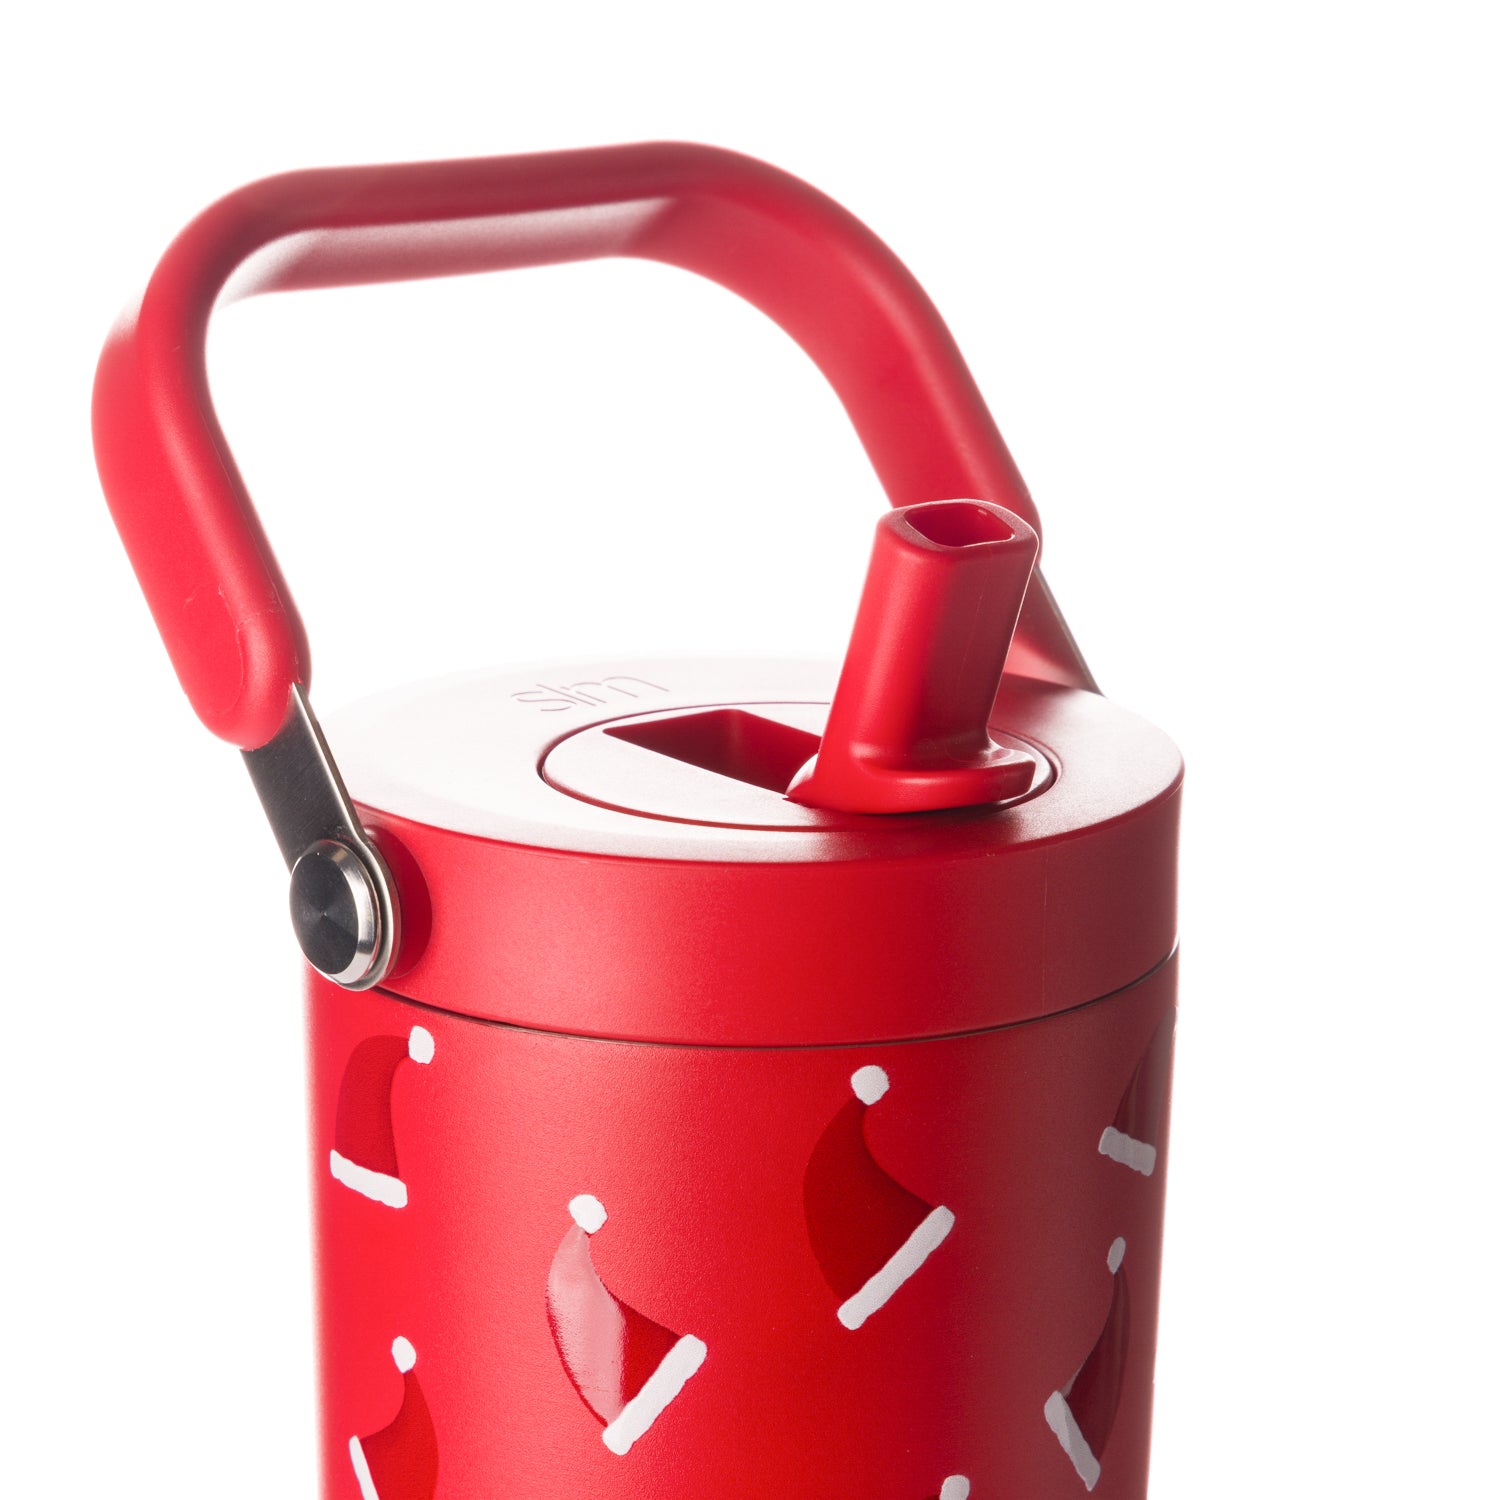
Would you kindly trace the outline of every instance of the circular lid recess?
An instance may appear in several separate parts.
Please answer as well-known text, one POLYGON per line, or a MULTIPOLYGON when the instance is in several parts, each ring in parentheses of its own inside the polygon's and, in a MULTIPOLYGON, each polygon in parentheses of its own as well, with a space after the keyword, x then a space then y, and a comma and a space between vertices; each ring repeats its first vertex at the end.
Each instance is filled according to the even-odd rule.
POLYGON ((1025 1019, 1095 999, 1133 981, 1167 956, 1175 939, 1175 835, 1180 756, 1163 733, 1099 695, 1007 676, 991 723, 994 736, 1035 759, 1030 789, 1003 805, 892 815, 837 814, 789 803, 781 790, 816 749, 837 669, 807 662, 722 659, 587 662, 464 675, 390 691, 328 718, 327 735, 353 796, 395 870, 406 930, 390 989, 414 999, 484 1017, 598 1036, 724 1044, 803 1044, 941 1034, 1025 1019))

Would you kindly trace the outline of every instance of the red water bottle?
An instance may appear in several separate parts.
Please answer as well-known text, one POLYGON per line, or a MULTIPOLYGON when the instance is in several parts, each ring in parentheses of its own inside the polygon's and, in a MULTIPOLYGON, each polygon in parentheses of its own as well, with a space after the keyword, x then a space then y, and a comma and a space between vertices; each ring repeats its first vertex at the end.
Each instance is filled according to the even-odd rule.
POLYGON ((1145 1495, 1175 989, 1175 848, 1181 761, 1165 736, 1099 695, 1035 566, 1038 522, 1030 500, 946 327, 906 270, 864 226, 803 183, 750 159, 694 146, 639 146, 490 160, 288 174, 234 192, 185 229, 105 348, 95 391, 96 449, 110 505, 185 689, 207 727, 241 748, 291 872, 293 924, 311 965, 309 995, 325 1495, 332 1500, 459 1500, 498 1495, 684 1500, 712 1495, 884 1500, 1145 1495), (443 275, 609 255, 651 257, 712 278, 761 307, 803 345, 838 391, 896 509, 883 518, 844 666, 616 658, 428 683, 366 702, 334 726, 337 766, 310 707, 304 632, 212 411, 203 364, 207 319, 224 294, 443 275))

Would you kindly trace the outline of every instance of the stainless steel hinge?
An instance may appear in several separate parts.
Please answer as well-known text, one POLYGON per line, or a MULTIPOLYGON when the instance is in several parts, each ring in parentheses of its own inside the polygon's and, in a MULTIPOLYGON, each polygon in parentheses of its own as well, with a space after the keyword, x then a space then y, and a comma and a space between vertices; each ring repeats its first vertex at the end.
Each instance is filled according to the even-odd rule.
POLYGON ((292 687, 287 719, 274 738, 258 749, 241 752, 291 875, 290 908, 294 931, 307 961, 323 975, 353 991, 376 986, 390 970, 399 943, 399 906, 389 870, 359 820, 302 686, 292 687))

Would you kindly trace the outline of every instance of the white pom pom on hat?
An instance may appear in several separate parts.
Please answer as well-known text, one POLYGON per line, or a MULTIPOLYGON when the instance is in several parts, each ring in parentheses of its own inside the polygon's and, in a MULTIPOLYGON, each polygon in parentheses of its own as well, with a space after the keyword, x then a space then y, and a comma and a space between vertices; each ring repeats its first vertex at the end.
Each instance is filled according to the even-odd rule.
POLYGON ((408 1053, 411 1060, 420 1064, 430 1063, 435 1055, 435 1042, 431 1033, 425 1027, 415 1026, 410 1032, 408 1042, 408 1053))
POLYGON ((416 1361, 416 1352, 411 1342, 403 1336, 398 1336, 393 1342, 391 1349, 392 1357, 398 1370, 404 1374, 412 1370, 416 1361))
POLYGON ((890 1086, 889 1077, 883 1068, 875 1065, 866 1065, 855 1071, 851 1078, 851 1085, 856 1096, 867 1105, 872 1105, 885 1095, 890 1086))
POLYGON ((607 1213, 600 1200, 590 1194, 581 1194, 572 1199, 568 1206, 570 1214, 578 1226, 591 1235, 597 1232, 607 1220, 607 1213))

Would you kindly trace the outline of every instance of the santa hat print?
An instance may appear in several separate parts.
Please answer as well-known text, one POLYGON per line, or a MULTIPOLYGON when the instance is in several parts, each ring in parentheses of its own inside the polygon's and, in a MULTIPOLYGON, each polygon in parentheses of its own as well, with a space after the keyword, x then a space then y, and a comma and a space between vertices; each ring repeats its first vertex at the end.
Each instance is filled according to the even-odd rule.
POLYGON ((368 1038, 356 1047, 347 1062, 340 1087, 335 1120, 334 1146, 330 1153, 330 1170, 335 1179, 371 1200, 395 1208, 403 1208, 408 1202, 407 1186, 399 1177, 391 1108, 391 1089, 397 1069, 407 1060, 420 1064, 430 1063, 435 1053, 434 1039, 427 1029, 416 1025, 406 1037, 385 1035, 368 1038))
POLYGON ((589 1241, 606 1223, 607 1213, 597 1198, 582 1194, 568 1203, 573 1222, 555 1253, 547 1284, 548 1317, 563 1366, 583 1401, 604 1426, 603 1442, 610 1451, 621 1456, 649 1429, 705 1361, 706 1345, 693 1335, 679 1336, 620 1300, 606 1288, 594 1269, 589 1241))
POLYGON ((857 1330, 916 1272, 952 1229, 955 1215, 945 1207, 931 1205, 895 1181, 875 1161, 868 1149, 864 1128, 866 1112, 883 1098, 891 1084, 884 1068, 865 1065, 851 1076, 853 1096, 838 1112, 811 1153, 804 1181, 805 1210, 812 1249, 829 1284, 843 1299, 836 1315, 847 1329, 857 1330))
POLYGON ((1148 1177, 1152 1175, 1156 1165, 1159 1130, 1171 1064, 1176 1012, 1169 1012, 1158 1025, 1122 1096, 1113 1123, 1103 1131, 1098 1147, 1101 1154, 1148 1177))
POLYGON ((1126 1250, 1125 1239, 1116 1238, 1108 1251, 1107 1264, 1113 1279, 1112 1301, 1101 1333, 1089 1355, 1065 1387, 1053 1393, 1043 1408, 1047 1423, 1072 1462, 1087 1491, 1092 1491, 1101 1476, 1101 1461, 1119 1405, 1129 1338, 1129 1299, 1127 1282, 1121 1268, 1126 1250))
POLYGON ((431 1500, 436 1490, 438 1459, 436 1437, 431 1417, 415 1373, 416 1351, 405 1337, 397 1337, 392 1344, 391 1355, 404 1380, 403 1400, 394 1420, 385 1428, 368 1437, 352 1436, 349 1443, 350 1458, 363 1500, 431 1500))

